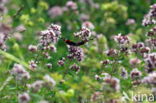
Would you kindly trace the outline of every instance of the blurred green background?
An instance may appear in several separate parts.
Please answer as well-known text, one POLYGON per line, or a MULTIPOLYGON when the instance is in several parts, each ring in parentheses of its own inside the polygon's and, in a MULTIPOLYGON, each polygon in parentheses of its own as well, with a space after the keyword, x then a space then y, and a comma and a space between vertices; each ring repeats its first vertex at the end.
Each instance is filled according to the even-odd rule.
MULTIPOLYGON (((65 38, 72 40, 76 40, 72 34, 80 30, 84 21, 81 18, 83 13, 89 17, 87 21, 91 22, 95 28, 93 29, 98 35, 102 34, 101 38, 96 41, 92 41, 81 47, 85 50, 86 57, 84 61, 80 63, 76 61, 67 61, 64 67, 58 67, 57 63, 60 58, 67 56, 68 52, 66 45, 61 39, 56 45, 57 49, 57 53, 51 53, 52 59, 48 60, 43 60, 44 64, 45 63, 51 62, 53 65, 52 69, 48 69, 44 66, 40 65, 38 70, 35 73, 30 71, 32 75, 32 79, 27 82, 31 83, 35 81, 35 80, 42 79, 43 75, 49 73, 58 83, 57 87, 53 90, 46 89, 42 89, 39 93, 32 93, 31 95, 33 99, 31 103, 38 103, 37 101, 44 99, 51 101, 55 101, 49 103, 78 103, 79 98, 84 98, 88 99, 91 95, 93 93, 100 88, 101 82, 97 82, 94 77, 97 74, 104 72, 112 73, 111 69, 106 69, 100 65, 100 60, 106 59, 105 55, 103 51, 116 45, 112 39, 112 36, 121 33, 124 35, 129 35, 133 42, 142 41, 146 38, 145 37, 146 29, 142 25, 142 20, 144 16, 148 11, 151 4, 155 3, 155 0, 92 0, 72 0, 78 4, 78 12, 71 11, 63 12, 62 15, 58 16, 52 19, 48 13, 50 9, 56 6, 63 8, 66 4, 68 0, 11 0, 5 5, 8 9, 8 13, 4 15, 4 20, 1 22, 8 25, 12 28, 15 28, 21 24, 25 26, 26 31, 22 33, 22 40, 18 40, 15 38, 11 38, 6 42, 9 48, 6 52, 27 63, 37 54, 30 53, 27 49, 30 44, 36 45, 38 42, 38 32, 45 29, 52 23, 60 24, 62 28, 62 33, 61 35, 65 38), (67 75, 64 78, 64 72, 68 71, 69 67, 72 63, 76 63, 81 66, 81 70, 77 75, 75 72, 69 71, 67 75), (24 7, 20 13, 13 19, 13 15, 23 6, 24 7), (61 80, 65 80, 65 84, 59 84, 61 80), (129 24, 128 20, 133 20, 129 24), (11 23, 8 21, 11 20, 11 23)), ((17 94, 18 94, 27 90, 28 89, 21 84, 23 83, 16 83, 15 81, 11 81, 7 87, 0 93, 0 96, 3 97, 0 101, 4 103, 17 103, 17 94), (9 100, 13 101, 14 102, 9 102, 9 100)), ((13 65, 16 61, 7 58, 4 59, 2 58, 0 66, 1 70, 0 73, 1 77, 0 80, 0 84, 4 82, 6 78, 10 75, 8 70, 12 69, 13 65)), ((126 80, 121 80, 122 86, 122 92, 126 91, 133 90, 130 79, 126 80)), ((126 63, 130 60, 126 56, 120 59, 124 60, 124 61, 122 66, 126 67, 130 72, 130 66, 126 63)), ((107 96, 114 98, 119 97, 123 94, 119 93, 111 93, 107 96)), ((118 74, 112 74, 121 79, 118 74)), ((108 93, 104 93, 105 96, 108 93)), ((107 68, 112 68, 111 66, 107 68)))

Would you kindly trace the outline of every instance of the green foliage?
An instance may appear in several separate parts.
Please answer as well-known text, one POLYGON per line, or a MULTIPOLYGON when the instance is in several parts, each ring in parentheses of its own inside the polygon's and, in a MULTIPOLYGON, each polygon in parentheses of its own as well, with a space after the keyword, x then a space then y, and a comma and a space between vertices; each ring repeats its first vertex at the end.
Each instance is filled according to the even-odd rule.
MULTIPOLYGON (((129 60, 137 56, 142 59, 140 55, 131 54, 128 56, 122 53, 117 57, 108 57, 104 51, 108 50, 110 48, 115 47, 119 50, 116 43, 112 39, 113 35, 121 32, 122 34, 127 35, 128 34, 131 42, 130 47, 134 43, 145 40, 146 29, 141 26, 141 21, 144 15, 147 11, 152 1, 144 0, 114 0, 116 1, 108 0, 94 0, 98 5, 99 3, 99 8, 95 8, 90 5, 82 3, 75 1, 78 5, 78 14, 72 11, 64 12, 62 15, 55 18, 50 18, 48 11, 51 7, 58 6, 62 7, 66 5, 67 0, 11 0, 7 5, 8 10, 8 14, 3 14, 3 21, 0 20, 0 22, 9 25, 13 29, 22 24, 26 27, 26 31, 22 32, 22 40, 17 40, 16 38, 12 38, 14 33, 10 32, 11 38, 7 39, 7 44, 9 48, 5 51, 0 50, 0 76, 1 74, 0 83, 0 102, 7 103, 18 103, 18 95, 28 90, 31 98, 30 103, 39 103, 39 101, 44 100, 51 101, 48 103, 80 103, 85 100, 90 102, 85 103, 100 103, 101 100, 107 102, 112 99, 119 99, 119 103, 121 103, 121 99, 124 94, 130 96, 131 92, 135 92, 152 93, 145 85, 134 88, 133 87, 131 78, 125 79, 121 78, 120 74, 121 72, 121 68, 125 67, 129 74, 132 69, 131 65, 129 64, 129 60), (52 59, 48 60, 41 58, 42 62, 39 66, 36 71, 31 70, 28 63, 31 59, 37 56, 37 54, 28 51, 28 46, 31 44, 36 45, 38 42, 38 32, 45 29, 48 25, 52 23, 56 23, 61 24, 62 28, 62 37, 73 40, 77 42, 78 40, 74 38, 73 33, 80 30, 83 22, 80 18, 82 13, 90 16, 89 21, 93 23, 95 27, 94 31, 99 35, 92 40, 81 46, 83 48, 85 55, 85 59, 81 62, 69 60, 66 61, 65 65, 61 67, 57 65, 58 60, 67 55, 68 51, 65 43, 60 40, 56 45, 57 49, 57 53, 49 53, 52 59), (101 73, 108 73, 115 77, 120 78, 121 91, 117 92, 113 91, 110 87, 103 84, 104 81, 96 80, 94 75, 101 75, 101 73), (19 63, 25 67, 27 71, 29 71, 31 75, 31 80, 16 81, 14 77, 10 77, 10 71, 15 63, 19 63), (44 80, 43 76, 47 74, 51 76, 56 82, 55 88, 50 88, 46 85, 38 91, 36 92, 29 91, 29 88, 25 84, 31 84, 38 80, 44 80), (122 62, 118 65, 119 64, 110 64, 106 67, 99 62, 108 59, 114 61, 118 58, 122 62), (81 68, 79 72, 75 72, 70 69, 70 66, 75 63, 78 64, 81 68), (95 92, 99 92, 103 95, 96 101, 90 101, 92 97, 95 92), (136 23, 131 25, 126 25, 126 23, 129 18, 135 19, 136 23), (22 5, 24 8, 14 19, 13 16, 18 10, 22 5), (47 68, 44 64, 48 62, 52 63, 52 68, 47 68), (11 78, 5 85, 6 78, 11 78), (1 90, 1 85, 5 86, 1 90)), ((142 71, 144 63, 138 65, 138 69, 142 71)), ((130 99, 125 102, 129 103, 133 103, 130 99)))

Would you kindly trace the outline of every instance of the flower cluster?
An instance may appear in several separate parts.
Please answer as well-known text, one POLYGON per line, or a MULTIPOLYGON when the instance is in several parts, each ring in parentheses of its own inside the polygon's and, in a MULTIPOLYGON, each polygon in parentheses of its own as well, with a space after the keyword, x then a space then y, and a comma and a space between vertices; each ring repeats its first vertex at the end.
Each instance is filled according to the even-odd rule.
POLYGON ((145 59, 146 67, 148 70, 148 72, 152 72, 156 67, 156 53, 151 53, 147 55, 145 59))
POLYGON ((67 57, 70 59, 76 59, 77 61, 81 61, 85 58, 84 57, 83 49, 79 47, 73 46, 68 45, 68 47, 69 55, 67 57))
POLYGON ((77 10, 77 8, 78 8, 76 3, 72 1, 68 1, 66 4, 66 7, 71 10, 77 10))
POLYGON ((48 11, 48 15, 49 14, 51 18, 55 18, 62 15, 63 13, 63 9, 62 8, 58 6, 55 6, 49 9, 51 10, 48 11))
POLYGON ((124 68, 122 68, 121 73, 121 77, 123 77, 123 79, 127 79, 128 77, 128 73, 126 69, 124 68))
POLYGON ((5 7, 7 6, 5 6, 8 1, 9 0, 0 0, 0 13, 5 14, 3 13, 7 13, 8 9, 5 7))
POLYGON ((85 21, 84 23, 83 21, 82 27, 91 29, 92 30, 95 28, 93 24, 89 21, 85 21))
POLYGON ((70 69, 77 72, 80 70, 80 66, 76 65, 78 64, 74 64, 70 66, 70 69))
POLYGON ((107 56, 111 56, 112 57, 117 55, 118 53, 116 49, 110 49, 106 51, 107 56))
POLYGON ((120 34, 116 35, 118 36, 114 36, 114 40, 118 43, 124 45, 129 43, 129 38, 127 36, 123 36, 120 34))
POLYGON ((56 81, 51 77, 48 75, 46 75, 44 76, 45 84, 47 84, 47 86, 54 87, 56 85, 56 81))
POLYGON ((35 92, 39 91, 42 87, 44 82, 45 81, 39 80, 35 81, 35 82, 31 84, 27 84, 27 87, 31 89, 35 92))
POLYGON ((144 77, 145 78, 141 81, 144 83, 152 85, 156 85, 156 72, 152 72, 154 73, 150 73, 148 76, 144 77))
POLYGON ((74 32, 75 37, 78 37, 82 39, 83 40, 89 40, 87 39, 91 36, 91 32, 90 29, 83 27, 82 28, 79 32, 75 33, 74 32))
POLYGON ((116 91, 119 91, 120 89, 120 80, 114 77, 108 77, 110 76, 104 78, 104 82, 108 85, 113 89, 116 91))
POLYGON ((14 77, 18 80, 26 79, 30 79, 30 75, 29 72, 27 72, 23 66, 19 64, 14 64, 14 65, 11 71, 10 70, 11 75, 16 76, 14 77))
MULTIPOLYGON (((52 24, 45 30, 40 32, 39 44, 37 46, 35 45, 29 45, 28 50, 32 52, 38 53, 38 56, 34 59, 36 60, 33 60, 29 61, 30 68, 34 70, 35 68, 36 70, 37 64, 38 63, 40 62, 38 61, 40 56, 42 56, 46 58, 46 59, 50 59, 51 58, 50 53, 53 52, 53 53, 56 52, 56 48, 55 45, 58 41, 61 36, 61 26, 53 24, 52 24)), ((45 65, 49 68, 53 67, 52 66, 52 65, 53 64, 49 63, 45 65)))
POLYGON ((18 99, 19 103, 29 103, 30 99, 30 98, 29 94, 25 92, 26 93, 20 94, 19 93, 18 99))
POLYGON ((156 15, 156 4, 152 5, 151 4, 151 8, 147 15, 146 14, 143 20, 142 25, 146 26, 151 24, 155 24, 156 23, 155 19, 156 15))
POLYGON ((74 11, 78 10, 76 9, 78 8, 76 3, 72 1, 68 1, 64 7, 56 6, 53 7, 49 9, 48 13, 50 17, 54 19, 55 18, 59 16, 62 16, 64 12, 68 11, 72 11, 70 10, 74 11))
POLYGON ((151 49, 149 47, 145 46, 145 44, 141 42, 137 43, 132 45, 132 50, 130 51, 137 53, 145 54, 149 53, 151 49))
POLYGON ((140 71, 136 68, 132 70, 130 74, 131 79, 134 80, 138 79, 142 76, 142 72, 140 71))
POLYGON ((5 43, 5 42, 8 37, 8 35, 6 34, 0 33, 0 49, 5 50, 7 49, 7 47, 5 43))
POLYGON ((41 33, 40 38, 40 45, 44 47, 44 49, 47 49, 49 45, 54 44, 57 42, 60 36, 61 32, 61 27, 57 25, 53 24, 51 24, 47 30, 41 31, 40 35, 41 33))

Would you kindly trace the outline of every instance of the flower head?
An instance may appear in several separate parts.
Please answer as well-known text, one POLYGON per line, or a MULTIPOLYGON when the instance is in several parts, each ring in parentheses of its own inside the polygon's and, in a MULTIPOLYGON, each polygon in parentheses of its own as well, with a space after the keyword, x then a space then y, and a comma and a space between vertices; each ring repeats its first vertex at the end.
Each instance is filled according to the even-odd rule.
POLYGON ((30 101, 30 97, 28 93, 22 93, 24 94, 19 94, 18 99, 19 103, 28 103, 30 101))
POLYGON ((11 75, 15 76, 17 80, 25 79, 29 79, 30 77, 29 71, 28 73, 23 66, 19 64, 14 64, 13 69, 10 71, 11 75))

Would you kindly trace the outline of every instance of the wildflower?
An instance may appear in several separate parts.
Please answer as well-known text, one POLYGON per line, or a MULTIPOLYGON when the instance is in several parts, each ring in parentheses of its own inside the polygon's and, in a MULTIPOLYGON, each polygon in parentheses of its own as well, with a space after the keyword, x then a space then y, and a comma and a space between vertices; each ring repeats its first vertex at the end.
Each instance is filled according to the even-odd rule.
POLYGON ((144 77, 142 81, 144 83, 152 85, 156 85, 156 72, 151 72, 153 73, 149 73, 148 76, 144 77))
POLYGON ((19 103, 28 103, 30 101, 30 97, 28 93, 22 93, 24 94, 19 94, 18 99, 19 103))
POLYGON ((0 49, 5 50, 7 49, 7 47, 5 43, 6 39, 7 41, 8 35, 1 33, 0 34, 0 49))
POLYGON ((55 18, 62 15, 63 13, 63 9, 62 8, 58 6, 55 6, 51 8, 50 9, 48 12, 48 13, 51 18, 55 18))
POLYGON ((70 69, 77 72, 80 70, 80 66, 76 65, 78 64, 74 64, 70 66, 70 69))
POLYGON ((105 60, 101 61, 102 66, 103 65, 107 65, 110 64, 110 60, 105 60))
POLYGON ((89 15, 85 14, 80 14, 80 18, 82 21, 86 21, 89 20, 89 15))
POLYGON ((9 11, 8 10, 4 5, 0 5, 0 12, 1 14, 5 14, 9 11))
POLYGON ((63 58, 59 60, 58 63, 59 66, 63 66, 65 62, 65 58, 63 58))
POLYGON ((135 19, 128 19, 126 23, 126 25, 131 25, 135 24, 135 19))
POLYGON ((150 51, 150 48, 148 47, 144 47, 140 49, 140 53, 142 54, 151 52, 150 51))
POLYGON ((49 50, 53 52, 56 52, 57 50, 55 46, 56 45, 52 45, 52 44, 48 46, 49 50))
POLYGON ((156 7, 155 9, 156 5, 156 4, 152 4, 154 5, 151 5, 151 9, 149 10, 148 14, 146 14, 142 22, 142 25, 145 26, 149 25, 154 24, 156 23, 155 19, 156 15, 156 7))
POLYGON ((24 36, 20 33, 18 32, 14 32, 16 33, 13 33, 13 38, 14 38, 18 41, 22 41, 23 37, 24 36))
POLYGON ((132 80, 139 79, 141 77, 142 73, 136 68, 132 70, 130 74, 130 76, 132 80))
POLYGON ((14 77, 18 80, 25 79, 29 79, 30 77, 29 71, 28 73, 23 66, 19 64, 14 64, 13 69, 10 71, 11 75, 16 76, 14 77))
POLYGON ((71 59, 76 59, 78 61, 82 61, 84 59, 84 55, 83 50, 82 48, 68 45, 68 49, 69 53, 68 58, 71 59))
POLYGON ((52 68, 52 64, 50 63, 49 63, 45 65, 49 68, 52 68))
POLYGON ((154 49, 156 46, 156 39, 147 39, 146 42, 149 48, 150 47, 152 49, 154 49))
POLYGON ((48 28, 47 30, 41 31, 40 35, 41 33, 40 38, 40 42, 41 46, 46 47, 52 44, 55 44, 58 40, 60 36, 61 32, 61 27, 57 25, 53 24, 51 24, 48 28))
POLYGON ((145 59, 146 67, 150 73, 152 71, 156 68, 156 53, 150 53, 150 55, 149 53, 145 59))
POLYGON ((16 27, 16 31, 19 32, 24 32, 26 29, 24 25, 20 25, 16 27))
POLYGON ((107 56, 116 56, 118 54, 117 51, 118 50, 113 49, 108 50, 106 52, 107 56))
POLYGON ((85 21, 84 23, 83 21, 82 27, 88 28, 92 30, 95 28, 94 26, 91 22, 87 21, 85 21))
POLYGON ((156 34, 152 29, 151 31, 147 32, 147 36, 152 37, 150 36, 155 36, 156 34))
POLYGON ((86 40, 91 36, 91 32, 90 29, 83 27, 82 28, 79 32, 75 33, 74 32, 75 37, 78 37, 82 39, 82 40, 86 40))
POLYGON ((120 51, 121 53, 125 53, 128 54, 130 52, 128 48, 129 47, 120 47, 120 51))
POLYGON ((56 84, 55 80, 51 77, 49 75, 45 75, 44 77, 45 83, 49 85, 50 86, 54 87, 56 84))
POLYGON ((7 35, 9 33, 11 33, 9 32, 13 29, 11 27, 3 23, 0 23, 0 34, 3 33, 1 34, 7 35))
POLYGON ((29 60, 29 65, 30 69, 35 70, 37 67, 37 62, 33 60, 31 60, 30 62, 29 60))
POLYGON ((132 52, 140 52, 140 49, 144 47, 145 47, 144 43, 140 42, 139 43, 133 44, 132 47, 132 52))
POLYGON ((43 46, 48 46, 50 44, 56 43, 58 39, 56 35, 53 30, 49 29, 51 30, 47 30, 41 31, 40 44, 43 46))
POLYGON ((101 79, 99 75, 95 75, 95 79, 98 80, 100 80, 101 79))
POLYGON ((133 66, 137 66, 136 65, 141 63, 141 60, 137 58, 132 58, 134 59, 130 59, 129 63, 133 66))
POLYGON ((51 30, 53 30, 57 37, 59 37, 61 33, 61 26, 55 24, 51 24, 48 29, 51 30))
POLYGON ((116 91, 119 91, 120 89, 120 80, 114 77, 105 77, 104 80, 104 82, 110 86, 110 87, 116 91))
POLYGON ((0 0, 0 3, 4 5, 4 4, 8 3, 9 0, 0 0))
POLYGON ((37 50, 37 46, 33 45, 29 45, 28 50, 32 52, 36 52, 37 50))
POLYGON ((69 1, 66 3, 66 7, 71 10, 77 10, 77 4, 76 3, 72 1, 69 1))
POLYGON ((46 57, 44 58, 50 59, 51 57, 49 54, 49 52, 43 52, 42 54, 46 57))
POLYGON ((127 36, 123 36, 120 34, 116 35, 118 36, 114 36, 114 40, 120 44, 128 44, 129 42, 129 38, 127 36))
POLYGON ((125 79, 129 78, 128 77, 128 73, 126 69, 124 68, 122 68, 121 72, 121 76, 125 79))
POLYGON ((106 73, 101 73, 102 77, 103 76, 105 77, 103 79, 107 77, 111 77, 110 74, 106 73))
POLYGON ((32 89, 33 89, 34 92, 36 92, 40 90, 42 88, 44 81, 38 80, 33 83, 27 86, 32 89))

